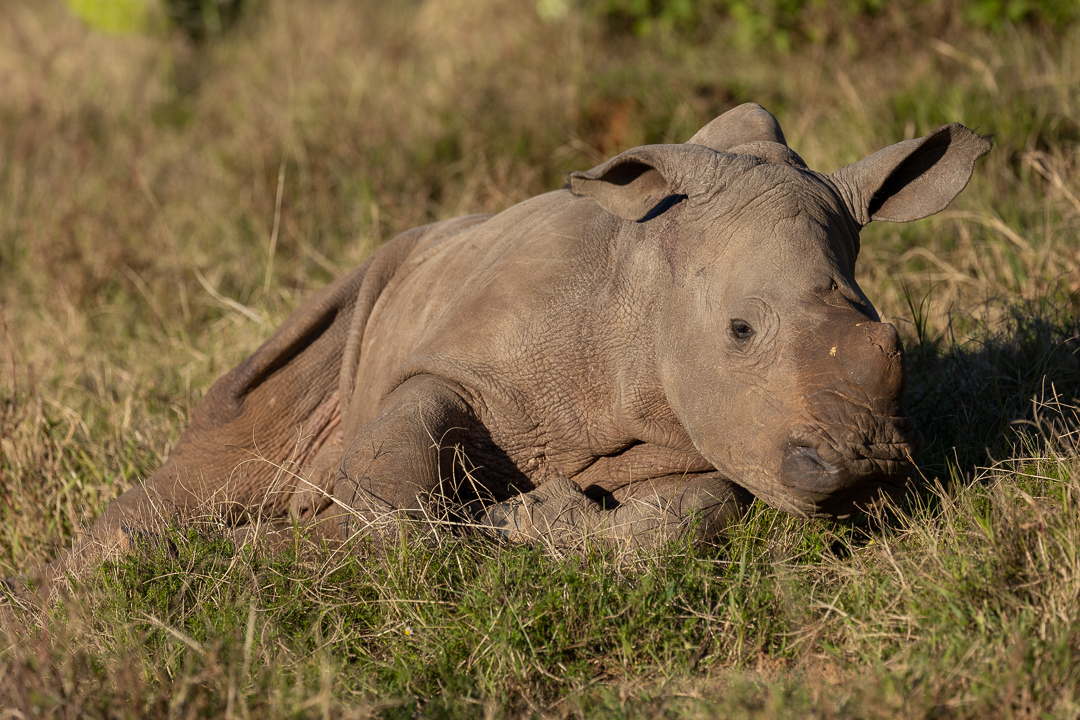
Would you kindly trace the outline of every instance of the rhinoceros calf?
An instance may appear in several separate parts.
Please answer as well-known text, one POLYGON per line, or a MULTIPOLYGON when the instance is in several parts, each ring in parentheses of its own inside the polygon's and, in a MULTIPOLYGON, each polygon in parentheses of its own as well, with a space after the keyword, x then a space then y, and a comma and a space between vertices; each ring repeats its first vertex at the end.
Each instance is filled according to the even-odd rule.
POLYGON ((165 464, 144 483, 117 498, 62 563, 91 547, 111 546, 126 534, 155 528, 170 512, 184 516, 214 505, 239 524, 261 517, 316 523, 323 535, 345 539, 386 518, 438 516, 479 523, 512 538, 640 544, 692 531, 700 541, 713 537, 752 495, 799 516, 842 516, 883 494, 902 493, 923 440, 903 405, 906 365, 896 330, 880 318, 853 278, 861 228, 873 220, 910 221, 939 212, 963 189, 990 143, 957 123, 887 148, 830 175, 811 171, 789 146, 771 113, 749 103, 721 115, 683 144, 637 146, 586 172, 571 173, 568 187, 535 197, 494 216, 474 215, 417 228, 396 237, 355 270, 312 297, 256 352, 211 387, 165 464))

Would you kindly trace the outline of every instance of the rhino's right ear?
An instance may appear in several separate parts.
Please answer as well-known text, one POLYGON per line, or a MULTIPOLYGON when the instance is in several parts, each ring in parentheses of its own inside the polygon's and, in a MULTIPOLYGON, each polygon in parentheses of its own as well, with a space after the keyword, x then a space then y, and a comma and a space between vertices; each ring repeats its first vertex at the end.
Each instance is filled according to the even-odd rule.
POLYGON ((588 171, 569 173, 569 188, 575 196, 590 198, 605 211, 625 220, 644 221, 662 212, 672 201, 691 194, 692 188, 717 167, 720 155, 714 151, 700 145, 650 145, 630 149, 588 171))
POLYGON ((991 149, 993 143, 959 124, 950 124, 922 138, 900 142, 835 172, 831 176, 857 222, 864 227, 872 220, 896 222, 905 222, 926 217, 941 211, 962 191, 970 179, 975 161, 991 149))

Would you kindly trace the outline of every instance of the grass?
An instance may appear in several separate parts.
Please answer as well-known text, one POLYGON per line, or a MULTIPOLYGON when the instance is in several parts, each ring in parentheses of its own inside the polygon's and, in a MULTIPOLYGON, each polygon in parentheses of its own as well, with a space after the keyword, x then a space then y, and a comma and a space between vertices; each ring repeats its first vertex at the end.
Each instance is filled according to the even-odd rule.
POLYGON ((450 537, 352 557, 300 544, 285 553, 266 553, 255 543, 236 547, 219 526, 179 528, 170 533, 171 545, 146 546, 79 583, 70 599, 22 615, 4 666, 8 703, 64 715, 123 705, 123 714, 201 716, 366 715, 453 717, 483 714, 657 715, 774 717, 921 716, 927 713, 976 717, 1043 711, 1060 718, 1077 712, 1077 598, 1080 586, 1076 533, 1077 476, 1075 462, 1031 461, 990 471, 979 481, 885 520, 876 530, 795 520, 758 505, 721 548, 706 554, 675 546, 663 554, 621 561, 601 553, 563 557, 535 548, 509 548, 450 537))
POLYGON ((401 716, 820 717, 1072 717, 1080 715, 1080 523, 1077 518, 1080 345, 1080 25, 965 23, 957 2, 897 2, 875 14, 841 18, 809 5, 778 48, 711 8, 693 31, 659 22, 640 34, 586 3, 533 3, 516 0, 444 0, 399 8, 372 2, 265 3, 252 4, 232 31, 194 44, 185 34, 109 36, 88 30, 56 4, 12 1, 0 30, 0 525, 0 575, 15 574, 51 557, 111 499, 158 466, 212 380, 241 360, 307 295, 409 226, 468 212, 492 212, 563 183, 564 175, 637 143, 681 141, 725 108, 754 99, 778 115, 790 143, 814 167, 828 172, 898 140, 955 120, 995 136, 995 150, 977 166, 971 185, 944 214, 909 225, 872 225, 864 232, 858 282, 905 338, 910 366, 909 404, 927 438, 922 488, 900 505, 849 523, 794 519, 757 504, 719 547, 706 551, 677 546, 645 556, 573 555, 458 537, 415 537, 394 548, 348 556, 299 541, 283 554, 238 539, 214 521, 182 527, 79 580, 73 593, 50 604, 8 608, 0 654, 0 707, 22 716, 308 717, 401 716))

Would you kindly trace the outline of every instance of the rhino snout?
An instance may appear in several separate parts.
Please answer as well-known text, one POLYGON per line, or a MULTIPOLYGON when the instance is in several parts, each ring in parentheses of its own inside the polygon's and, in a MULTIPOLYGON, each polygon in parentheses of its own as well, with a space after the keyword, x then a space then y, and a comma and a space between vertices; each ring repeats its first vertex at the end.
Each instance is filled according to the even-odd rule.
POLYGON ((780 469, 777 479, 805 514, 838 516, 847 514, 882 495, 899 496, 907 490, 909 474, 922 449, 923 439, 910 417, 906 416, 891 418, 879 418, 879 433, 876 439, 852 437, 849 442, 839 441, 838 437, 855 431, 850 428, 798 428, 792 432, 782 446, 780 469))
POLYGON ((784 486, 822 495, 828 495, 837 489, 840 483, 838 476, 841 471, 840 467, 824 460, 816 449, 808 446, 792 445, 785 453, 781 466, 780 481, 784 486))
POLYGON ((849 381, 869 398, 902 398, 906 384, 906 366, 903 348, 895 326, 891 324, 867 320, 857 324, 848 331, 838 345, 837 357, 846 372, 849 381))
POLYGON ((845 457, 836 451, 824 453, 817 448, 804 445, 790 444, 783 454, 779 478, 781 484, 789 488, 820 496, 829 496, 861 484, 872 483, 895 485, 903 485, 913 464, 912 454, 917 454, 917 445, 889 445, 878 448, 865 446, 851 449, 850 457, 845 457), (886 452, 874 453, 875 449, 886 452))

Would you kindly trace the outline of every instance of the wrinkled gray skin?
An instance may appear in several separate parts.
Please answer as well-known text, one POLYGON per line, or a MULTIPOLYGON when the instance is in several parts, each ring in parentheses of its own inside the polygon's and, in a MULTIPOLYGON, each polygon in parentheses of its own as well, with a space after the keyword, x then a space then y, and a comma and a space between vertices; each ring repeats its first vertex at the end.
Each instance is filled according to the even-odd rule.
POLYGON ((213 385, 165 464, 148 481, 117 498, 57 568, 160 526, 164 516, 220 509, 239 525, 255 517, 316 523, 323 536, 344 539, 401 514, 480 522, 513 539, 639 545, 694 531, 696 540, 710 540, 753 496, 800 516, 842 516, 878 497, 902 492, 923 440, 903 406, 905 360, 894 326, 884 324, 853 278, 861 228, 873 220, 905 222, 940 212, 963 188, 990 143, 958 124, 890 147, 830 175, 813 172, 789 149, 772 114, 749 103, 719 116, 686 143, 633 148, 587 172, 571 173, 569 187, 531 199, 494 216, 468 216, 415 229, 398 236, 358 268, 312 297, 252 356, 213 385))

